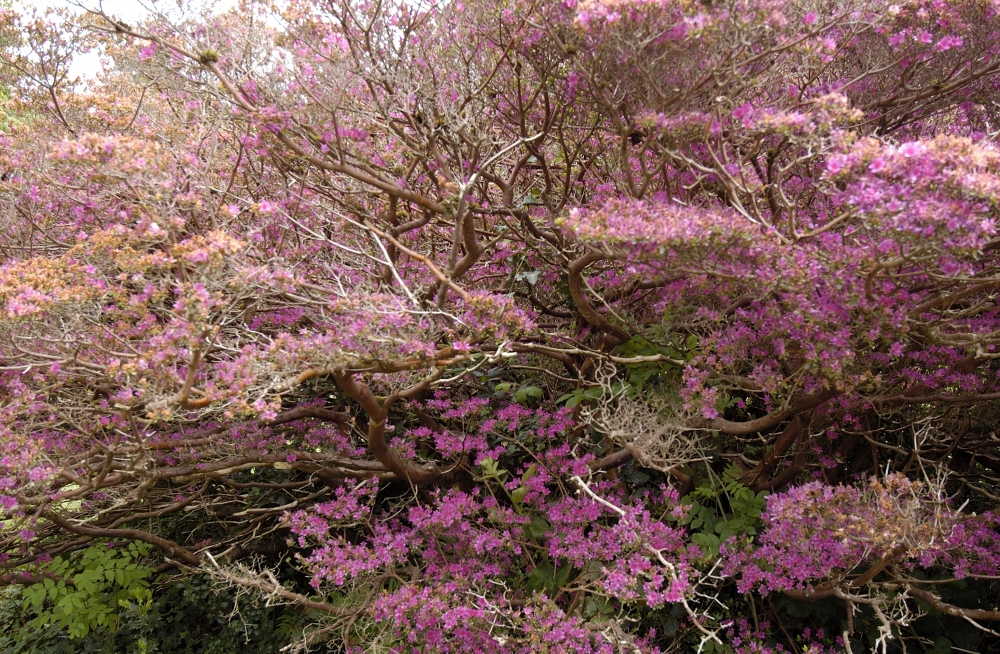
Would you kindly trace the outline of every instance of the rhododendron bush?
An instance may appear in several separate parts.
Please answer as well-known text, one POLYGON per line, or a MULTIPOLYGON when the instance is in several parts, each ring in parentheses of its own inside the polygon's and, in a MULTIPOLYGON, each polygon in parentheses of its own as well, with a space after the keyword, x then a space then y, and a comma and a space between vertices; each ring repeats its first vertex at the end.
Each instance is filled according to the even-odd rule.
POLYGON ((540 0, 480 1, 247 0, 227 12, 172 1, 135 26, 96 6, 83 14, 0 11, 3 81, 11 90, 0 142, 0 577, 36 625, 75 624, 74 637, 118 625, 114 607, 83 616, 97 589, 71 566, 108 557, 82 553, 143 543, 145 574, 114 581, 137 602, 169 580, 194 575, 304 613, 288 649, 358 652, 981 651, 997 646, 1000 561, 1000 409, 1000 149, 1000 5, 990 0, 540 0), (69 60, 85 50, 102 54, 105 72, 87 83, 71 79, 69 60))

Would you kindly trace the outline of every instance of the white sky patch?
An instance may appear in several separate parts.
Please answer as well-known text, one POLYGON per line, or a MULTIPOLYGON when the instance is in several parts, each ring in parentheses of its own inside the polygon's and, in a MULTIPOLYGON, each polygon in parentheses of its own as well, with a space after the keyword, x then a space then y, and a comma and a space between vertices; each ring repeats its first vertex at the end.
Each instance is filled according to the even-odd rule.
MULTIPOLYGON (((150 16, 158 10, 170 16, 176 16, 178 12, 177 0, 13 0, 13 9, 32 8, 42 9, 51 8, 65 8, 81 13, 86 9, 99 9, 116 18, 131 24, 137 23, 150 16)), ((100 55, 97 51, 77 55, 71 67, 71 74, 86 79, 94 79, 101 69, 100 55)), ((186 3, 191 10, 197 11, 204 7, 212 7, 215 12, 224 11, 236 5, 236 0, 190 0, 186 3)))
POLYGON ((69 8, 76 11, 81 11, 80 6, 91 8, 97 8, 102 7, 108 13, 117 16, 126 21, 138 21, 150 12, 141 0, 99 0, 79 2, 71 2, 67 0, 15 0, 15 7, 60 8, 69 8))

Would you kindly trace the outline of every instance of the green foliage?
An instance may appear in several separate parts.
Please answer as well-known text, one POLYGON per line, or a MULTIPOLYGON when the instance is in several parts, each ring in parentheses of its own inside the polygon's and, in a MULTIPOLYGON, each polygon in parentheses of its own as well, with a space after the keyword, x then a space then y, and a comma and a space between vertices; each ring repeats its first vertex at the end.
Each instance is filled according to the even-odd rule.
POLYGON ((464 374, 483 390, 483 394, 496 399, 502 399, 508 397, 514 384, 503 380, 505 373, 504 369, 500 367, 494 367, 486 369, 476 366, 475 356, 468 366, 461 366, 449 370, 448 374, 452 376, 464 374))
MULTIPOLYGON (((680 378, 680 370, 675 363, 660 361, 647 361, 624 365, 625 380, 616 382, 611 386, 611 391, 614 396, 625 395, 632 397, 642 397, 653 391, 659 391, 676 386, 680 378)), ((635 336, 617 348, 615 355, 626 358, 663 356, 675 361, 688 361, 698 353, 698 338, 691 334, 682 345, 676 346, 654 343, 641 336, 635 336)), ((581 403, 598 400, 604 395, 604 389, 598 385, 574 390, 559 397, 556 402, 571 408, 581 403)))
MULTIPOLYGON (((486 458, 480 463, 481 475, 484 481, 492 481, 497 483, 500 489, 502 489, 510 500, 515 510, 522 515, 524 511, 524 500, 527 494, 527 487, 523 484, 538 473, 535 464, 528 467, 521 476, 522 484, 510 491, 503 483, 509 474, 507 470, 498 467, 498 463, 491 458, 486 458)), ((543 517, 533 513, 532 519, 539 518, 545 523, 546 531, 549 526, 543 517)))
POLYGON ((735 536, 755 536, 763 523, 760 518, 766 503, 767 492, 755 493, 739 481, 739 467, 732 465, 725 470, 721 479, 712 474, 705 478, 682 502, 691 507, 681 523, 687 525, 692 534, 692 541, 698 545, 706 556, 718 555, 720 545, 735 536))
POLYGON ((514 397, 515 401, 521 404, 529 404, 535 400, 540 400, 544 394, 543 390, 539 387, 531 385, 525 385, 515 392, 514 397))
POLYGON ((570 579, 572 571, 572 566, 567 564, 555 569, 550 562, 543 562, 528 572, 526 585, 529 590, 536 592, 544 592, 550 597, 555 597, 561 587, 566 586, 570 579))
POLYGON ((38 629, 53 624, 64 630, 71 639, 82 638, 94 630, 103 629, 113 632, 118 624, 120 609, 131 610, 133 601, 140 607, 148 607, 151 596, 148 586, 153 569, 142 564, 142 559, 150 553, 147 544, 132 542, 127 547, 113 548, 103 544, 92 546, 73 556, 59 556, 42 568, 45 579, 24 589, 22 607, 35 611, 36 617, 30 622, 33 628, 38 629))
POLYGON ((474 371, 469 375, 480 384, 486 387, 490 395, 497 399, 503 399, 511 397, 517 402, 524 405, 537 404, 545 395, 544 389, 538 386, 527 383, 519 386, 514 383, 501 380, 505 372, 500 368, 493 368, 486 371, 474 371))
POLYGON ((735 650, 729 645, 709 640, 704 645, 701 651, 706 654, 732 654, 735 650))
POLYGON ((484 458, 480 464, 481 474, 484 480, 491 480, 501 482, 505 479, 508 474, 507 470, 499 468, 497 461, 489 457, 484 458))
POLYGON ((566 407, 571 408, 585 401, 595 401, 601 398, 604 392, 602 388, 598 386, 592 386, 592 387, 576 389, 569 393, 564 394, 556 400, 558 404, 564 404, 566 407))
POLYGON ((20 112, 10 109, 8 105, 12 99, 12 94, 8 86, 0 81, 0 134, 9 131, 13 126, 30 122, 31 117, 29 113, 25 112, 20 112))
POLYGON ((158 591, 154 605, 151 639, 159 652, 174 654, 275 654, 285 645, 299 638, 304 624, 314 622, 294 607, 268 607, 254 594, 237 597, 231 589, 217 589, 210 581, 200 577, 187 577, 167 585, 158 591))
MULTIPOLYGON (((684 343, 677 346, 654 343, 637 335, 617 348, 616 355, 627 358, 656 356, 660 355, 678 361, 688 361, 698 354, 699 339, 694 335, 688 335, 684 343)), ((663 386, 666 382, 678 380, 679 371, 676 365, 666 362, 653 361, 626 365, 625 370, 628 382, 635 393, 641 393, 652 387, 663 386)))
MULTIPOLYGON (((0 654, 237 654, 277 654, 286 644, 301 640, 303 629, 316 621, 316 616, 309 616, 293 607, 268 607, 255 595, 237 596, 231 588, 217 588, 211 581, 201 577, 183 577, 158 586, 143 587, 119 599, 115 629, 95 629, 81 637, 71 638, 67 630, 54 621, 37 628, 33 623, 36 612, 24 603, 26 589, 9 587, 0 594, 0 654)), ((321 646, 310 650, 314 652, 324 651, 321 646)))

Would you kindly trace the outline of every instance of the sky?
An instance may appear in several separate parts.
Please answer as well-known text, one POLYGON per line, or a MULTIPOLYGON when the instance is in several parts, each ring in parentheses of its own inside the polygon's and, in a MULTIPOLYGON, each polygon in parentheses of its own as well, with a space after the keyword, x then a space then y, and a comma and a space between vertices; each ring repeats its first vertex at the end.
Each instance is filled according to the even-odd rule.
MULTIPOLYGON (((148 13, 140 0, 77 0, 78 4, 94 8, 101 4, 106 12, 128 22, 136 22, 148 13)), ((87 54, 77 55, 70 70, 72 75, 90 79, 94 78, 100 69, 99 53, 93 52, 87 54)), ((66 7, 78 11, 80 9, 68 0, 13 0, 13 5, 15 9, 19 7, 35 7, 39 8, 58 7, 66 7)))
MULTIPOLYGON (((128 23, 136 23, 149 14, 148 8, 154 4, 148 0, 13 0, 13 8, 26 7, 46 8, 51 7, 65 7, 80 12, 79 5, 90 8, 102 7, 105 12, 128 23)), ((100 68, 99 54, 95 52, 78 56, 71 67, 71 74, 90 79, 95 77, 100 68)), ((216 8, 220 10, 235 4, 236 0, 215 0, 216 8)), ((176 3, 165 0, 159 0, 166 10, 172 6, 176 10, 176 3)), ((211 4, 213 0, 203 0, 204 4, 211 4)), ((190 5, 196 3, 189 0, 190 5)))
MULTIPOLYGON (((146 12, 140 0, 78 0, 79 4, 90 7, 102 4, 107 12, 118 16, 127 21, 140 19, 146 12)), ((73 7, 73 4, 65 0, 14 0, 14 6, 32 6, 41 8, 48 7, 73 7)))

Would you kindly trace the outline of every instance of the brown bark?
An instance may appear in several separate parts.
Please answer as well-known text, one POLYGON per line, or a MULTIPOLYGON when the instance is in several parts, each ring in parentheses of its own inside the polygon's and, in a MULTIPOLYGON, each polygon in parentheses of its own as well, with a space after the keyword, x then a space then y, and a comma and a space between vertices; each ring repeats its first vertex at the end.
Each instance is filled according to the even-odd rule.
POLYGON ((384 405, 378 401, 367 385, 359 383, 348 373, 334 373, 334 378, 340 388, 350 397, 359 403, 368 415, 369 419, 367 438, 368 449, 389 471, 415 485, 434 483, 450 483, 459 477, 461 463, 456 463, 449 469, 443 470, 436 464, 421 465, 405 461, 386 443, 385 426, 389 406, 394 398, 389 398, 384 405))
POLYGON ((740 482, 756 491, 764 489, 756 487, 764 485, 773 472, 779 460, 795 443, 803 431, 803 420, 801 416, 796 416, 787 426, 767 451, 756 466, 741 477, 740 482))
POLYGON ((588 265, 608 258, 608 255, 597 252, 591 252, 575 260, 570 264, 568 272, 568 284, 570 293, 578 311, 585 321, 597 329, 610 333, 624 341, 630 339, 630 334, 622 328, 615 325, 609 321, 591 305, 586 295, 583 282, 583 271, 588 265))
POLYGON ((726 434, 735 435, 746 435, 760 432, 777 426, 786 419, 815 408, 836 396, 839 392, 832 390, 823 390, 801 398, 793 402, 788 406, 757 419, 744 422, 731 421, 722 418, 692 420, 689 426, 696 429, 714 429, 726 434))
POLYGON ((107 538, 125 540, 135 540, 148 543, 158 548, 168 556, 175 558, 188 565, 195 567, 200 565, 200 559, 188 549, 170 540, 139 529, 110 529, 91 527, 74 523, 56 513, 46 512, 45 517, 61 528, 72 533, 95 538, 107 538))

